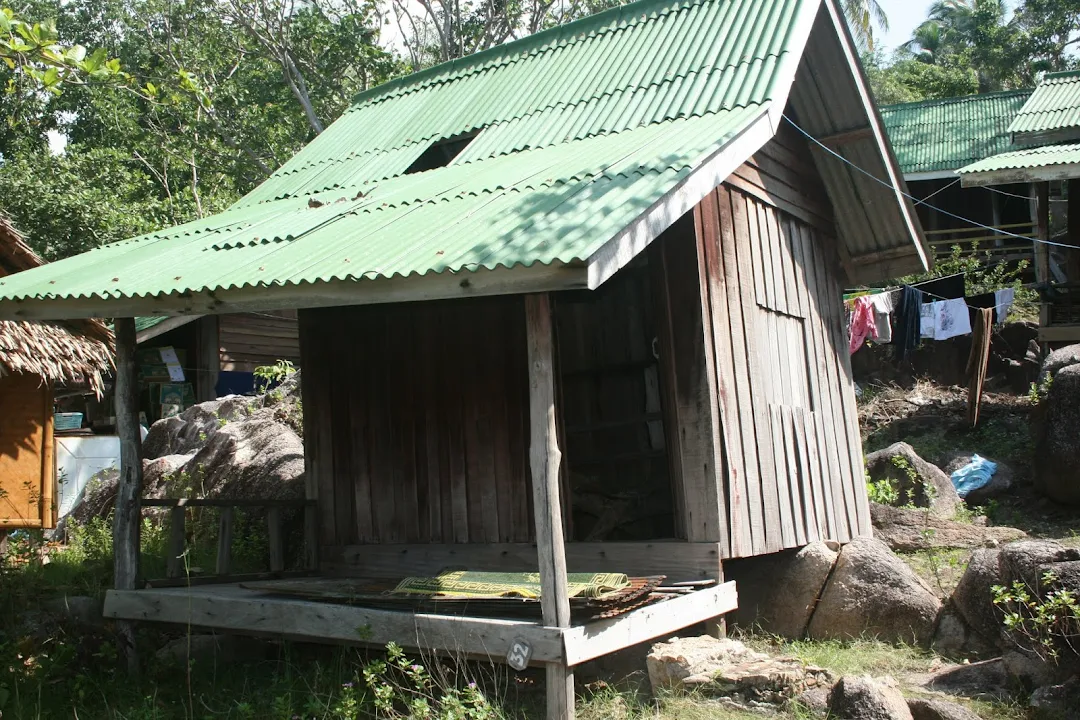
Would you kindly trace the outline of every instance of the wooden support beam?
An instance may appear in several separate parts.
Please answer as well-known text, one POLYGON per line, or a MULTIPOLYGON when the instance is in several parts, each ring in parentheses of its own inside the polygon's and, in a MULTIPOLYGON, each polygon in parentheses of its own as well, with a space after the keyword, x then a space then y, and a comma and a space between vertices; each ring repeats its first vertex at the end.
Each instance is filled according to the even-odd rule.
POLYGON ((171 508, 169 515, 169 532, 166 553, 166 578, 179 578, 183 573, 183 555, 185 547, 185 524, 186 508, 181 506, 171 508))
POLYGON ((852 142, 873 138, 873 131, 871 127, 867 126, 837 132, 817 138, 818 142, 828 147, 833 148, 852 142))
MULTIPOLYGON (((553 628, 566 628, 570 626, 570 612, 560 493, 560 472, 561 453, 558 445, 555 403, 553 334, 550 297, 545 293, 525 296, 525 308, 530 389, 530 457, 539 570, 541 579, 541 602, 544 625, 553 628)), ((574 716, 574 682, 572 670, 564 663, 548 663, 547 668, 547 716, 549 720, 571 720, 574 716)))
POLYGON ((220 348, 218 315, 207 315, 200 318, 197 322, 197 353, 195 386, 198 402, 205 402, 216 398, 216 389, 220 368, 220 348))
POLYGON ((318 508, 314 503, 304 507, 304 549, 305 569, 313 571, 319 569, 320 563, 318 508))
POLYGON ((269 556, 269 564, 271 572, 283 571, 285 564, 285 552, 281 508, 272 507, 268 509, 267 513, 269 556))
POLYGON ((534 662, 565 664, 564 629, 545 627, 534 621, 508 619, 467 617, 396 611, 276 597, 234 585, 207 584, 190 587, 110 591, 106 595, 103 616, 111 618, 172 623, 304 641, 382 647, 392 641, 406 648, 444 653, 452 657, 466 656, 502 660, 517 639, 528 642, 534 662))
MULTIPOLYGON (((389 579, 413 576, 433 575, 449 567, 481 568, 498 572, 538 572, 538 554, 536 545, 532 543, 419 543, 330 546, 322 547, 323 571, 332 576, 389 579)), ((647 542, 570 542, 565 545, 567 572, 617 572, 635 576, 666 575, 668 582, 712 579, 717 580, 723 553, 719 542, 688 542, 671 540, 647 542)))
MULTIPOLYGON (((114 559, 114 587, 119 590, 131 590, 135 588, 139 571, 140 532, 140 505, 143 476, 142 469, 138 403, 138 375, 136 363, 136 330, 134 317, 115 318, 116 371, 115 388, 115 410, 117 435, 120 441, 120 468, 114 517, 113 545, 114 559)), ((118 623, 120 654, 126 660, 128 671, 134 675, 138 670, 138 659, 134 642, 134 632, 130 623, 118 623)))
POLYGON ((1066 251, 1066 282, 1074 283, 1080 281, 1080 179, 1072 178, 1067 181, 1067 190, 1068 194, 1066 208, 1067 233, 1068 243, 1079 249, 1066 251))
POLYGON ((229 575, 231 568, 231 552, 233 528, 234 508, 230 507, 223 507, 220 512, 218 540, 216 562, 216 574, 221 575, 229 575))
MULTIPOLYGON (((1045 241, 1050 239, 1049 210, 1049 182, 1044 182, 1034 183, 1036 220, 1036 239, 1045 241)), ((1051 281, 1049 245, 1037 242, 1034 249, 1035 257, 1035 274, 1037 283, 1046 283, 1051 281)))

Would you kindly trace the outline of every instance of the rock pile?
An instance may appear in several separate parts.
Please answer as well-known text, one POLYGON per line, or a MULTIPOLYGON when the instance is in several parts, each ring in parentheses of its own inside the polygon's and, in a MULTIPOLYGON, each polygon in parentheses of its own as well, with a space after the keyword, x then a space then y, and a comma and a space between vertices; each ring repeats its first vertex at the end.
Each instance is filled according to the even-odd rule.
POLYGON ((676 638, 654 645, 646 660, 650 682, 654 691, 678 688, 692 689, 705 695, 728 698, 743 707, 759 707, 763 705, 782 705, 810 689, 831 686, 833 679, 827 670, 806 665, 797 659, 786 657, 775 658, 748 648, 739 640, 702 637, 676 638))

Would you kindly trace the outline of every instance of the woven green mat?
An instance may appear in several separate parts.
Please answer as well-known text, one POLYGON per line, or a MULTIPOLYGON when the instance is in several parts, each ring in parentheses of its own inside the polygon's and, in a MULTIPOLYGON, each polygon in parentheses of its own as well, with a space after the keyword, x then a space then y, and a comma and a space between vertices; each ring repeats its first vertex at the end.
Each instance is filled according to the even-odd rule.
MULTIPOLYGON (((409 577, 400 582, 393 592, 418 595, 463 598, 491 598, 510 597, 536 599, 540 598, 540 577, 538 573, 511 573, 468 571, 443 572, 435 577, 409 577)), ((630 585, 628 576, 616 573, 569 573, 568 577, 569 597, 601 598, 624 589, 630 585)))

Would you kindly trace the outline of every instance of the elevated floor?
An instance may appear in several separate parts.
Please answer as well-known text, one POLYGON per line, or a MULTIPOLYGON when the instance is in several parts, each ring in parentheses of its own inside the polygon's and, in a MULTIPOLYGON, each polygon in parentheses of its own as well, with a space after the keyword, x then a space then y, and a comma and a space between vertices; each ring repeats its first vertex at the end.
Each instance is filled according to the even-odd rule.
POLYGON ((563 628, 545 627, 541 622, 521 619, 449 615, 390 610, 285 597, 259 590, 260 582, 199 585, 195 586, 108 591, 103 615, 110 618, 179 624, 203 628, 313 642, 381 647, 392 641, 406 648, 446 654, 484 657, 500 661, 526 648, 530 663, 572 666, 718 617, 737 608, 736 583, 728 582, 657 602, 616 617, 563 628))

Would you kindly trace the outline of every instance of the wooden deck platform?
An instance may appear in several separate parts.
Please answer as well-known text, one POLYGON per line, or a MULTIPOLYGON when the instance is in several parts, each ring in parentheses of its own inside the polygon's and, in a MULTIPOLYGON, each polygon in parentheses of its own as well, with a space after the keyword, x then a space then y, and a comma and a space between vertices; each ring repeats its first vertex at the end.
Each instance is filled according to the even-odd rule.
POLYGON ((500 661, 527 644, 531 663, 572 666, 654 638, 661 637, 727 613, 738 606, 735 582, 729 582, 637 609, 619 617, 564 628, 546 627, 541 622, 517 619, 416 613, 297 599, 268 594, 255 589, 259 583, 202 585, 198 586, 108 591, 103 615, 110 618, 182 624, 202 628, 307 641, 381 647, 392 641, 406 648, 455 655, 478 656, 500 661))

